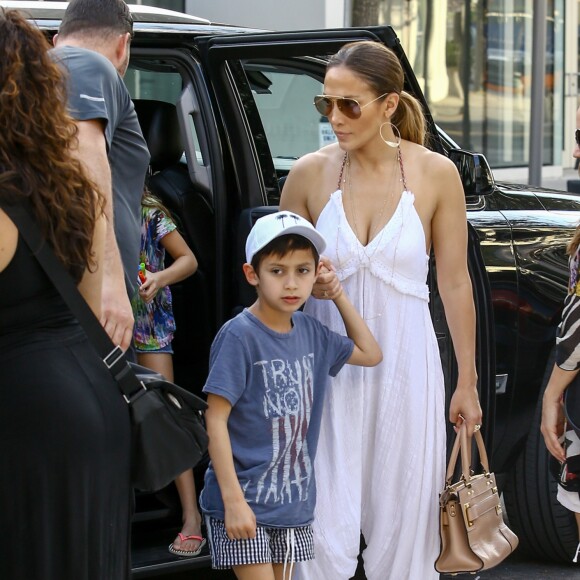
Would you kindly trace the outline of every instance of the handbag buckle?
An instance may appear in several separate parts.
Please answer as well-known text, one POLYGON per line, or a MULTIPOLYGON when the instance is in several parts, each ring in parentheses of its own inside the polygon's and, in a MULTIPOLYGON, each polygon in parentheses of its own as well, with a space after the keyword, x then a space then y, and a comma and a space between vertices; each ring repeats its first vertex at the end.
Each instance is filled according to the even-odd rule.
POLYGON ((441 508, 445 508, 449 501, 453 499, 457 499, 458 497, 456 491, 449 486, 442 491, 439 499, 441 508))
POLYGON ((472 527, 473 526, 473 522, 469 517, 468 510, 470 507, 470 503, 467 503, 463 504, 463 510, 465 518, 466 523, 467 521, 468 527, 472 527))
POLYGON ((132 404, 147 391, 147 387, 145 385, 142 381, 140 381, 141 389, 133 393, 128 397, 123 393, 122 395, 128 405, 132 404))
POLYGON ((109 370, 117 364, 123 357, 124 353, 120 346, 118 344, 103 360, 104 363, 109 370))

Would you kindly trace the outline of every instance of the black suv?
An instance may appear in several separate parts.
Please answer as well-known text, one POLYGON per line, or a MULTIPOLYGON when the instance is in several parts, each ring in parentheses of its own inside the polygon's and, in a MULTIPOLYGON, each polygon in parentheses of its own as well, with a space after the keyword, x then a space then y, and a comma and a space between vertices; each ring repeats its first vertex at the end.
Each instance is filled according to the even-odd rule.
MULTIPOLYGON (((580 198, 566 193, 495 182, 484 156, 463 151, 437 127, 394 30, 387 26, 378 27, 274 33, 216 24, 186 15, 132 5, 135 24, 130 66, 126 77, 152 156, 150 185, 174 213, 200 264, 196 275, 172 287, 178 328, 174 344, 177 382, 199 394, 207 372, 209 346, 219 326, 241 308, 250 304, 254 295, 241 276, 244 240, 255 218, 276 210, 284 177, 296 158, 333 138, 312 105, 313 96, 321 92, 326 56, 337 51, 346 42, 369 39, 384 43, 398 55, 405 72, 405 89, 416 96, 427 110, 429 147, 456 162, 464 185, 470 238, 469 263, 476 304, 479 385, 484 416, 483 432, 503 491, 509 522, 520 537, 521 548, 546 559, 568 561, 578 542, 574 518, 555 501, 556 484, 547 471, 548 457, 539 432, 539 411, 544 377, 567 286, 567 259, 565 248, 580 217, 580 198)), ((176 494, 170 487, 157 494, 138 496, 133 531, 134 578, 145 577, 163 572, 209 567, 207 552, 195 559, 179 559, 168 554, 167 547, 179 529, 180 513, 176 494)), ((436 268, 433 261, 429 277, 432 312, 448 388, 455 384, 456 366, 448 328, 435 284, 436 268)), ((0 2, 24 9, 50 37, 56 32, 66 4, 46 2, 0 2)))

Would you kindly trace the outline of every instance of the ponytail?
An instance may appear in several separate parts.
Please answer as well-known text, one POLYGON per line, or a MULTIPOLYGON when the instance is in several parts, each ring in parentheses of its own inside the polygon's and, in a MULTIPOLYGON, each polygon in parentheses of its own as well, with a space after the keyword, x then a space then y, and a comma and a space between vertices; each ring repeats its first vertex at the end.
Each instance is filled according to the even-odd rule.
POLYGON ((392 118, 392 122, 397 128, 401 134, 401 138, 421 145, 425 145, 426 123, 422 108, 418 100, 410 94, 405 91, 401 91, 399 100, 399 104, 392 118))

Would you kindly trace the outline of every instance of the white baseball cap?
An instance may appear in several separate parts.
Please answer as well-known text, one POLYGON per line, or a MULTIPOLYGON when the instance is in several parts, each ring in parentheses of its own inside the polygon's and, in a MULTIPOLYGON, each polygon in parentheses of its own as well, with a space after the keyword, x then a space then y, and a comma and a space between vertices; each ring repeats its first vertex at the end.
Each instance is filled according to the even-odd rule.
POLYGON ((255 254, 276 238, 283 235, 296 234, 307 238, 315 247, 319 255, 323 252, 326 247, 326 242, 323 236, 313 227, 311 223, 302 217, 294 213, 287 211, 280 211, 260 218, 256 221, 247 238, 245 249, 247 263, 251 263, 255 254))

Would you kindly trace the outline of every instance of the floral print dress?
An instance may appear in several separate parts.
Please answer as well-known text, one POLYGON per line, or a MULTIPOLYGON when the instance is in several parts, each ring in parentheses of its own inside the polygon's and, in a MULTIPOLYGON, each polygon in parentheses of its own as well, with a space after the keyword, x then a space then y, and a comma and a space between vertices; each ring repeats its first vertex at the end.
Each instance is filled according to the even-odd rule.
MULTIPOLYGON (((175 321, 172 308, 172 298, 170 288, 166 286, 158 291, 154 299, 148 304, 143 301, 137 290, 132 300, 132 306, 135 319, 134 336, 134 344, 137 351, 146 352, 157 351, 171 343, 175 329, 175 321)), ((142 205, 142 216, 140 258, 140 263, 145 263, 147 272, 157 272, 164 269, 165 250, 161 242, 164 237, 176 229, 175 223, 162 210, 142 205)), ((139 264, 136 264, 135 275, 137 276, 139 264)))

